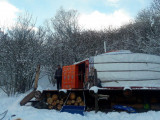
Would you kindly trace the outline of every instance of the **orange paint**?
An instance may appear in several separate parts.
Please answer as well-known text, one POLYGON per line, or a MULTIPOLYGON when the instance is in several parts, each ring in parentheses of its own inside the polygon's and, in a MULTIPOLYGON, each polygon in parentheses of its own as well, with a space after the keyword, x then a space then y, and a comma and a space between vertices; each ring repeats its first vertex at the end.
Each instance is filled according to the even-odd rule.
POLYGON ((87 59, 86 61, 84 61, 80 63, 72 65, 66 66, 63 67, 62 74, 62 89, 82 89, 83 87, 83 82, 87 80, 88 80, 88 69, 89 69, 88 65, 89 63, 87 59), (84 80, 82 80, 82 76, 79 75, 82 75, 81 70, 80 72, 81 67, 80 69, 81 66, 79 65, 84 64, 85 66, 85 73, 82 74, 84 75, 85 74, 84 80))

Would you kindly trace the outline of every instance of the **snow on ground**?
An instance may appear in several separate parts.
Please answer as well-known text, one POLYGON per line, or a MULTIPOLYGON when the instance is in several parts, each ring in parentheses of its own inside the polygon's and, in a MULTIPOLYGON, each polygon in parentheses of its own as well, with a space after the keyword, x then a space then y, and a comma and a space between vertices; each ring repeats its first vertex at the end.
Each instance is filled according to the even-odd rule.
POLYGON ((54 86, 49 82, 48 77, 45 72, 41 72, 38 83, 38 88, 37 89, 41 91, 45 89, 46 90, 56 90, 56 86, 54 86))
MULTIPOLYGON (((30 91, 24 94, 20 94, 16 96, 8 97, 4 94, 2 90, 0 90, 0 116, 0 120, 4 116, 2 115, 1 115, 4 111, 8 110, 8 111, 4 119, 2 120, 14 120, 18 118, 20 118, 23 120, 160 120, 160 112, 151 111, 144 113, 139 113, 129 114, 124 112, 118 113, 120 112, 112 112, 106 113, 100 112, 96 113, 93 111, 83 113, 86 115, 82 116, 78 114, 62 113, 58 111, 55 110, 39 109, 34 108, 31 106, 30 105, 20 106, 19 103, 30 91), (16 116, 13 116, 14 115, 16 116), (12 116, 14 117, 11 117, 12 116)), ((38 88, 42 90, 42 89, 46 88, 47 89, 55 89, 56 87, 51 86, 46 76, 42 78, 41 78, 39 82, 39 86, 38 88)))

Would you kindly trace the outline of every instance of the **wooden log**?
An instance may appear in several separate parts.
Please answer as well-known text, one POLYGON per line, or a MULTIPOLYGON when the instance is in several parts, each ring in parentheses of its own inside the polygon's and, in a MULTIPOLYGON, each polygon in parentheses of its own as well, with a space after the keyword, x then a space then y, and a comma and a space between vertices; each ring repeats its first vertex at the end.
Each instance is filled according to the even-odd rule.
POLYGON ((62 109, 62 105, 58 104, 57 107, 58 110, 61 110, 62 109))
POLYGON ((56 100, 55 102, 54 100, 52 103, 53 106, 56 106, 57 104, 56 100))
POLYGON ((52 104, 53 100, 52 98, 48 98, 47 101, 48 104, 52 104))
POLYGON ((58 105, 60 101, 58 100, 56 100, 56 102, 58 105))
POLYGON ((56 94, 52 95, 53 102, 54 101, 58 99, 58 95, 56 94))
POLYGON ((37 65, 36 74, 34 87, 34 90, 36 90, 38 86, 38 81, 40 73, 40 65, 37 65))
POLYGON ((77 97, 76 102, 79 103, 83 100, 82 99, 79 95, 79 97, 77 97))
POLYGON ((34 90, 26 96, 24 97, 20 103, 21 106, 24 105, 29 101, 35 96, 35 92, 38 86, 38 82, 40 71, 40 65, 37 65, 36 74, 34 86, 34 90))
POLYGON ((79 106, 84 106, 84 102, 83 101, 79 103, 79 106))
POLYGON ((67 103, 67 105, 71 105, 71 100, 68 100, 67 103))
POLYGON ((71 100, 71 104, 74 104, 75 102, 75 100, 71 100))
POLYGON ((69 100, 75 100, 76 96, 74 92, 71 93, 69 98, 71 99, 69 100))
POLYGON ((23 98, 21 102, 20 103, 21 106, 25 105, 26 103, 32 99, 35 95, 35 90, 33 90, 33 91, 23 98))
POLYGON ((73 104, 76 106, 78 106, 78 103, 76 102, 73 104))
POLYGON ((49 104, 48 109, 53 109, 53 107, 54 106, 50 105, 49 104))
POLYGON ((63 105, 64 101, 63 103, 63 100, 60 100, 59 104, 62 105, 63 105))

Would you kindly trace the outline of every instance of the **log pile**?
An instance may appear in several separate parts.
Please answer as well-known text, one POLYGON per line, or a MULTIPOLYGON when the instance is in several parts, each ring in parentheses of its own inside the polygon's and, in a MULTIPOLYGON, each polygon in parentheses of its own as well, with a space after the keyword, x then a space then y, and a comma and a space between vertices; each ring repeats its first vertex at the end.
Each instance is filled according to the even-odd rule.
MULTIPOLYGON (((67 98, 63 98, 59 96, 56 94, 50 95, 52 94, 47 93, 49 94, 46 94, 47 100, 46 100, 48 107, 48 109, 52 109, 61 110, 63 105, 64 105, 65 99, 67 98)), ((84 106, 85 105, 83 100, 81 96, 75 96, 77 95, 73 92, 72 92, 66 101, 65 105, 69 105, 80 106, 84 106)))
POLYGON ((84 106, 85 105, 83 100, 81 96, 75 96, 77 95, 73 92, 72 92, 69 97, 66 103, 66 105, 70 105, 79 106, 84 106))
POLYGON ((48 109, 52 109, 61 110, 62 107, 64 103, 64 99, 60 98, 62 99, 59 98, 57 94, 55 94, 51 95, 47 94, 47 99, 48 109))

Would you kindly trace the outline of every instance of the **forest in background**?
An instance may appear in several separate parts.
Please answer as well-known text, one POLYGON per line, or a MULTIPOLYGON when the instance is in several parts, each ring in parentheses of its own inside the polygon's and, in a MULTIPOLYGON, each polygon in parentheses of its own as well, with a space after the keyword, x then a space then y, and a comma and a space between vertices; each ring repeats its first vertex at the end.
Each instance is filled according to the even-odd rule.
POLYGON ((94 30, 87 30, 83 29, 83 26, 78 26, 78 11, 74 10, 70 10, 66 11, 65 9, 61 8, 57 11, 56 15, 50 19, 46 21, 44 25, 38 27, 34 27, 36 23, 33 17, 29 13, 25 13, 17 18, 16 24, 10 29, 8 29, 6 33, 0 32, 0 88, 8 95, 13 95, 19 93, 24 93, 32 88, 35 76, 35 70, 37 65, 39 64, 44 67, 41 69, 44 70, 49 77, 50 81, 53 85, 55 84, 54 73, 58 64, 62 65, 61 66, 73 64, 75 62, 80 61, 96 54, 104 53, 104 40, 106 43, 106 47, 107 51, 120 50, 130 50, 131 52, 152 54, 156 55, 160 55, 160 0, 153 0, 152 4, 147 8, 139 12, 134 20, 129 23, 118 28, 109 27, 98 31, 94 30))

